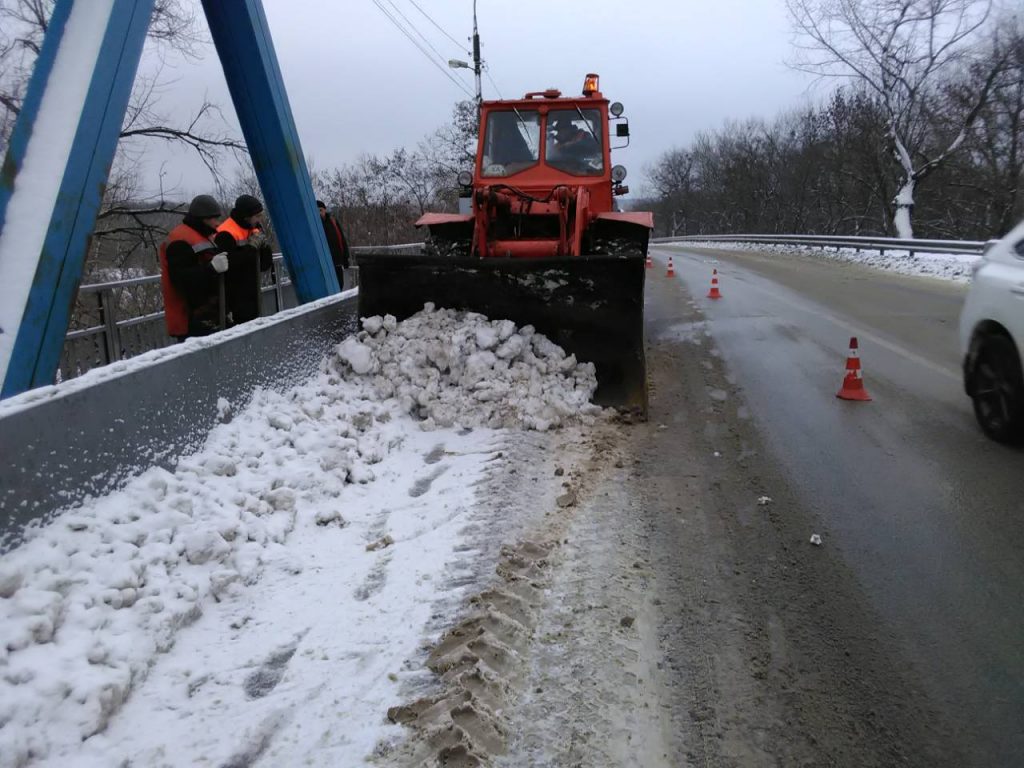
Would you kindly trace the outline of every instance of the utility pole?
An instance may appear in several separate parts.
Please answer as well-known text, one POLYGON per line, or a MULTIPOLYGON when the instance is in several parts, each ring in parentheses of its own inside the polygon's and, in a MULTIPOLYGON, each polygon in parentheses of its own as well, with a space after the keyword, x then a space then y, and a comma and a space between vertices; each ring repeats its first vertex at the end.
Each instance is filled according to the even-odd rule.
POLYGON ((480 105, 482 101, 482 69, 483 63, 481 57, 481 49, 477 21, 477 0, 473 0, 473 35, 472 40, 473 48, 472 52, 473 56, 472 68, 469 63, 458 59, 449 59, 448 66, 453 69, 473 69, 475 77, 475 96, 478 115, 480 110, 480 105))
POLYGON ((481 79, 482 69, 480 46, 480 41, 477 23, 477 0, 473 1, 473 60, 475 77, 476 93, 476 97, 478 108, 482 100, 482 83, 481 79))

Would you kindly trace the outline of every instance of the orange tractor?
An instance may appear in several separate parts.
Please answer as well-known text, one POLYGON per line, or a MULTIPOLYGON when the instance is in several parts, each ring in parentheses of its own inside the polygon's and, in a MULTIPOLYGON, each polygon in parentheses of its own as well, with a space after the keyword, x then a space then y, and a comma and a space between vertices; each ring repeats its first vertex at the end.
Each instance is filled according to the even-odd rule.
POLYGON ((615 197, 627 192, 624 167, 611 165, 612 140, 628 142, 629 130, 620 103, 609 103, 600 92, 597 75, 587 75, 582 95, 567 97, 553 89, 530 93, 518 100, 482 101, 480 109, 480 128, 474 170, 461 172, 458 181, 471 206, 468 213, 427 213, 415 224, 428 230, 423 252, 415 255, 375 253, 360 256, 360 315, 392 313, 401 319, 416 312, 428 301, 442 307, 474 311, 495 319, 510 319, 520 325, 530 324, 581 360, 595 363, 599 380, 596 402, 646 413, 646 377, 643 344, 643 297, 646 255, 653 218, 652 213, 616 211, 615 197))

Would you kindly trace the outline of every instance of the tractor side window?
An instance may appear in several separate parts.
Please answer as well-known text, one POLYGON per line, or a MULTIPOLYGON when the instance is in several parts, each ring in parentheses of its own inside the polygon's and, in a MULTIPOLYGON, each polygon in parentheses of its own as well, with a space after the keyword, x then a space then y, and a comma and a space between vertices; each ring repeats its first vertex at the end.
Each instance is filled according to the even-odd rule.
POLYGON ((595 109, 570 110, 555 110, 548 113, 547 120, 546 163, 552 167, 576 175, 601 175, 604 171, 604 162, 602 138, 601 112, 595 109))
POLYGON ((536 164, 539 159, 540 133, 540 114, 533 110, 503 110, 489 112, 487 119, 481 173, 483 177, 501 177, 514 174, 536 164))

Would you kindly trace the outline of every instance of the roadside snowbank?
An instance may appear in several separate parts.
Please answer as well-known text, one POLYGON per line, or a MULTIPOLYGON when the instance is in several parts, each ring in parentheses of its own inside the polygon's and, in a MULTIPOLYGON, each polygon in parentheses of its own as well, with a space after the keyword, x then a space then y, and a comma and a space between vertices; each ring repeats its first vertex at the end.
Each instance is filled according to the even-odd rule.
MULTIPOLYGON (((426 436, 465 437, 466 431, 442 427, 517 426, 542 430, 575 420, 589 420, 598 411, 587 402, 596 385, 592 366, 578 363, 530 328, 429 308, 399 325, 390 317, 365 319, 363 333, 342 343, 311 380, 286 392, 258 391, 243 412, 233 415, 230 403, 220 404, 224 423, 211 432, 203 449, 179 462, 174 472, 150 468, 120 491, 64 514, 26 534, 26 543, 0 559, 0 765, 66 764, 101 734, 158 661, 174 647, 182 630, 224 601, 256 600, 264 584, 275 584, 285 599, 308 579, 302 575, 315 558, 353 558, 365 552, 366 537, 384 537, 385 529, 365 524, 357 544, 337 533, 366 507, 380 510, 369 490, 380 467, 390 461, 389 480, 401 482, 424 457, 403 455, 407 443, 419 451, 426 436)), ((481 454, 452 488, 450 500, 411 504, 398 528, 422 537, 455 517, 450 505, 464 509, 474 473, 479 474, 499 433, 485 432, 462 441, 481 454)), ((342 570, 301 598, 307 616, 336 601, 336 592, 358 593, 359 579, 374 580, 358 568, 342 570)), ((424 590, 405 589, 389 594, 389 612, 410 617, 423 613, 424 590)), ((436 554, 440 568, 458 539, 451 528, 432 549, 411 548, 407 556, 436 554)), ((419 480, 403 495, 419 500, 446 466, 419 480)), ((344 656, 344 621, 336 621, 333 636, 344 656)), ((404 629, 415 644, 423 623, 398 623, 404 629)), ((196 682, 183 676, 184 707, 196 682)), ((299 639, 283 642, 294 653, 299 639)))
POLYGON ((763 252, 774 252, 827 258, 847 262, 856 263, 875 268, 910 275, 931 277, 958 282, 969 282, 972 275, 972 267, 981 259, 981 255, 932 253, 916 251, 912 254, 905 250, 887 250, 883 255, 873 251, 858 251, 852 248, 830 249, 809 246, 719 242, 715 241, 688 241, 684 243, 665 244, 673 247, 730 250, 745 250, 763 252))

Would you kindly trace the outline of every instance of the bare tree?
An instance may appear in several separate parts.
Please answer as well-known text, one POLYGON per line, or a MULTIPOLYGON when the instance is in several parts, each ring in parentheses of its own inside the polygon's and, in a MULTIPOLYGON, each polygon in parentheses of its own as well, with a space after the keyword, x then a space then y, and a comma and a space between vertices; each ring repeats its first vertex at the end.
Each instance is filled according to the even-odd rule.
MULTIPOLYGON (((980 112, 964 145, 965 151, 953 162, 956 173, 949 181, 956 193, 945 197, 942 213, 947 219, 946 226, 955 233, 964 221, 984 221, 991 232, 1007 232, 1024 214, 1024 19, 1008 19, 999 25, 1001 35, 993 37, 989 58, 1005 61, 1005 66, 992 87, 989 100, 980 112)), ((938 117, 945 124, 962 122, 962 115, 971 109, 974 95, 987 76, 988 64, 987 58, 950 84, 946 91, 946 107, 938 117)))
POLYGON ((655 162, 645 167, 645 174, 649 181, 657 203, 656 219, 664 219, 670 223, 667 230, 668 235, 687 234, 687 207, 690 201, 693 182, 694 157, 690 151, 678 148, 667 151, 655 162))
POLYGON ((916 187, 962 147, 1006 60, 989 61, 987 71, 952 138, 939 144, 930 129, 939 106, 942 80, 976 62, 974 45, 991 16, 992 0, 786 0, 790 16, 799 41, 794 66, 820 76, 856 79, 877 95, 884 109, 892 152, 900 173, 894 204, 893 226, 900 237, 914 237, 912 220, 916 187))
POLYGON ((455 104, 450 123, 426 136, 414 149, 400 148, 385 156, 364 155, 355 162, 329 172, 312 174, 314 187, 332 209, 340 211, 342 223, 352 245, 408 242, 422 236, 412 225, 425 211, 455 211, 457 204, 458 189, 456 179, 458 172, 472 167, 476 145, 477 126, 475 102, 467 101, 455 104))
MULTIPOLYGON (((55 0, 0 0, 0 111, 0 150, 5 150, 14 119, 19 114, 24 94, 53 12, 55 0)), ((156 0, 147 33, 150 40, 159 43, 155 49, 159 55, 165 46, 190 57, 196 56, 203 40, 197 31, 195 12, 190 4, 179 0, 156 0)))
MULTIPOLYGON (((166 85, 161 75, 166 56, 171 52, 192 60, 201 54, 204 44, 192 2, 185 0, 156 0, 148 31, 147 56, 158 64, 137 76, 120 135, 120 139, 111 174, 107 182, 86 269, 107 273, 111 270, 137 268, 155 269, 155 250, 168 228, 169 214, 179 212, 180 204, 169 201, 178 191, 163 188, 162 173, 156 190, 145 188, 137 168, 157 142, 186 148, 200 158, 216 180, 220 178, 222 161, 228 156, 237 160, 246 156, 245 144, 224 129, 224 120, 217 105, 205 100, 184 117, 167 115, 160 109, 160 96, 166 85)), ((53 12, 55 0, 0 0, 0 151, 4 153, 53 12)))

